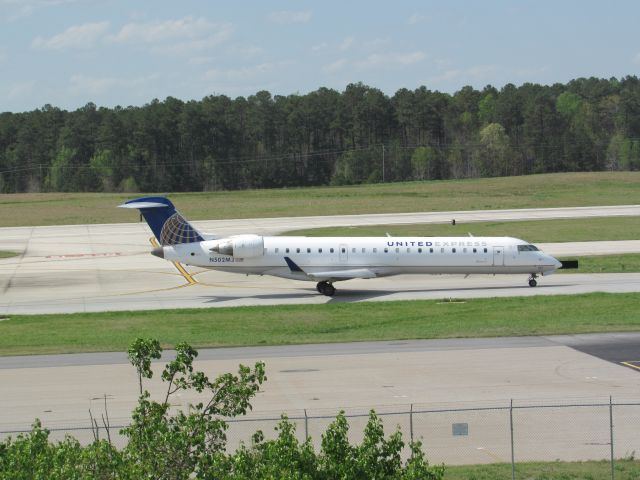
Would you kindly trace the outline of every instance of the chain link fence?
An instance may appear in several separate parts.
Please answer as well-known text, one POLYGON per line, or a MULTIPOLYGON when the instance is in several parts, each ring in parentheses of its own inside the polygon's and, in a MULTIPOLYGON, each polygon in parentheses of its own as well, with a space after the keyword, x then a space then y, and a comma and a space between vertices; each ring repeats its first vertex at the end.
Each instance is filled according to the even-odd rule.
MULTIPOLYGON (((610 478, 615 479, 615 461, 633 459, 640 448, 640 400, 588 399, 577 399, 526 401, 488 402, 482 405, 464 403, 440 405, 430 404, 418 404, 353 408, 343 410, 349 422, 349 435, 352 442, 361 442, 371 408, 383 419, 386 435, 398 428, 402 431, 404 440, 421 440, 430 464, 464 465, 511 464, 511 478, 518 478, 518 464, 533 462, 576 462, 593 461, 608 462, 610 466, 610 478)), ((99 429, 92 428, 89 420, 72 425, 46 424, 52 439, 58 440, 69 434, 84 443, 92 441, 97 432, 101 439, 109 437, 116 446, 123 447, 127 441, 118 431, 130 421, 124 418, 105 420, 100 413, 96 421, 99 429), (104 425, 108 423, 110 428, 108 433, 104 425)), ((276 427, 281 418, 280 412, 253 412, 246 416, 228 420, 228 448, 230 452, 242 443, 249 444, 254 433, 260 429, 267 440, 277 437, 276 427)), ((340 409, 309 409, 289 411, 287 417, 296 427, 296 433, 300 442, 310 437, 317 450, 320 446, 322 435, 338 414, 340 409)), ((0 425, 0 439, 30 431, 28 426, 0 425)), ((409 456, 409 448, 405 447, 404 456, 409 456)))

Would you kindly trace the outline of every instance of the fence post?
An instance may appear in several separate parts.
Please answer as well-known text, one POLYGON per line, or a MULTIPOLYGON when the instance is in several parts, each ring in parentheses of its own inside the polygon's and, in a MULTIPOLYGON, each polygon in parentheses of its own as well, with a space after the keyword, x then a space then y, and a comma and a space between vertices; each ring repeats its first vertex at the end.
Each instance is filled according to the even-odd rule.
POLYGON ((515 480, 515 466, 514 443, 514 435, 513 412, 513 398, 510 401, 510 407, 509 411, 510 419, 510 432, 511 454, 512 478, 512 480, 515 480))
POLYGON ((413 422, 413 404, 411 404, 410 407, 410 437, 412 444, 414 441, 413 422))
POLYGON ((614 445, 613 422, 613 411, 612 396, 610 396, 609 409, 610 431, 610 450, 611 472, 611 479, 614 480, 615 476, 614 469, 614 445))
POLYGON ((306 442, 309 438, 308 429, 308 419, 307 410, 305 409, 304 408, 305 426, 305 440, 306 442))

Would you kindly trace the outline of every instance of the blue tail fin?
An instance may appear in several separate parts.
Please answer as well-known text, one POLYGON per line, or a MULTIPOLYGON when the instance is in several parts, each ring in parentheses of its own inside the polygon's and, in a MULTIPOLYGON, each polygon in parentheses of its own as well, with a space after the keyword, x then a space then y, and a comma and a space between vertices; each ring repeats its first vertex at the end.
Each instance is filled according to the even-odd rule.
POLYGON ((134 208, 139 209, 161 246, 199 242, 204 240, 200 232, 193 227, 175 208, 171 201, 165 197, 153 197, 149 196, 128 201, 121 205, 122 208, 134 208))

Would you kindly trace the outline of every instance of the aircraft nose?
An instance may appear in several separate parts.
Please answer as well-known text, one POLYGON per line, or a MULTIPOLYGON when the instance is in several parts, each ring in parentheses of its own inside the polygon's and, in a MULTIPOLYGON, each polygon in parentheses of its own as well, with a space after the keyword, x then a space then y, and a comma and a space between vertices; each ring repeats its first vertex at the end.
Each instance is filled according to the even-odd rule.
POLYGON ((155 247, 151 252, 151 254, 157 257, 164 259, 164 251, 163 247, 155 247))

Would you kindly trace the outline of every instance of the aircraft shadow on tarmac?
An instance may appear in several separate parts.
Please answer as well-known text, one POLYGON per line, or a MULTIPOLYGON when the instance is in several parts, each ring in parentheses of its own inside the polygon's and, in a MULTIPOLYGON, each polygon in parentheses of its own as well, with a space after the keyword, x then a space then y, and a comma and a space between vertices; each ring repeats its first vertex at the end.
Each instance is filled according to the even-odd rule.
MULTIPOLYGON (((404 290, 351 290, 342 288, 338 289, 335 296, 329 298, 329 303, 342 303, 355 302, 388 296, 401 293, 466 292, 496 290, 518 290, 529 291, 532 287, 519 285, 512 285, 510 286, 470 287, 454 288, 443 288, 439 289, 435 288, 431 288, 404 290)), ((319 296, 315 290, 309 289, 307 293, 285 293, 244 296, 224 296, 220 295, 204 296, 199 297, 206 303, 216 303, 251 298, 264 300, 297 299, 301 300, 319 296)), ((536 289, 545 290, 573 286, 570 284, 556 284, 554 285, 545 285, 536 287, 536 289)))

